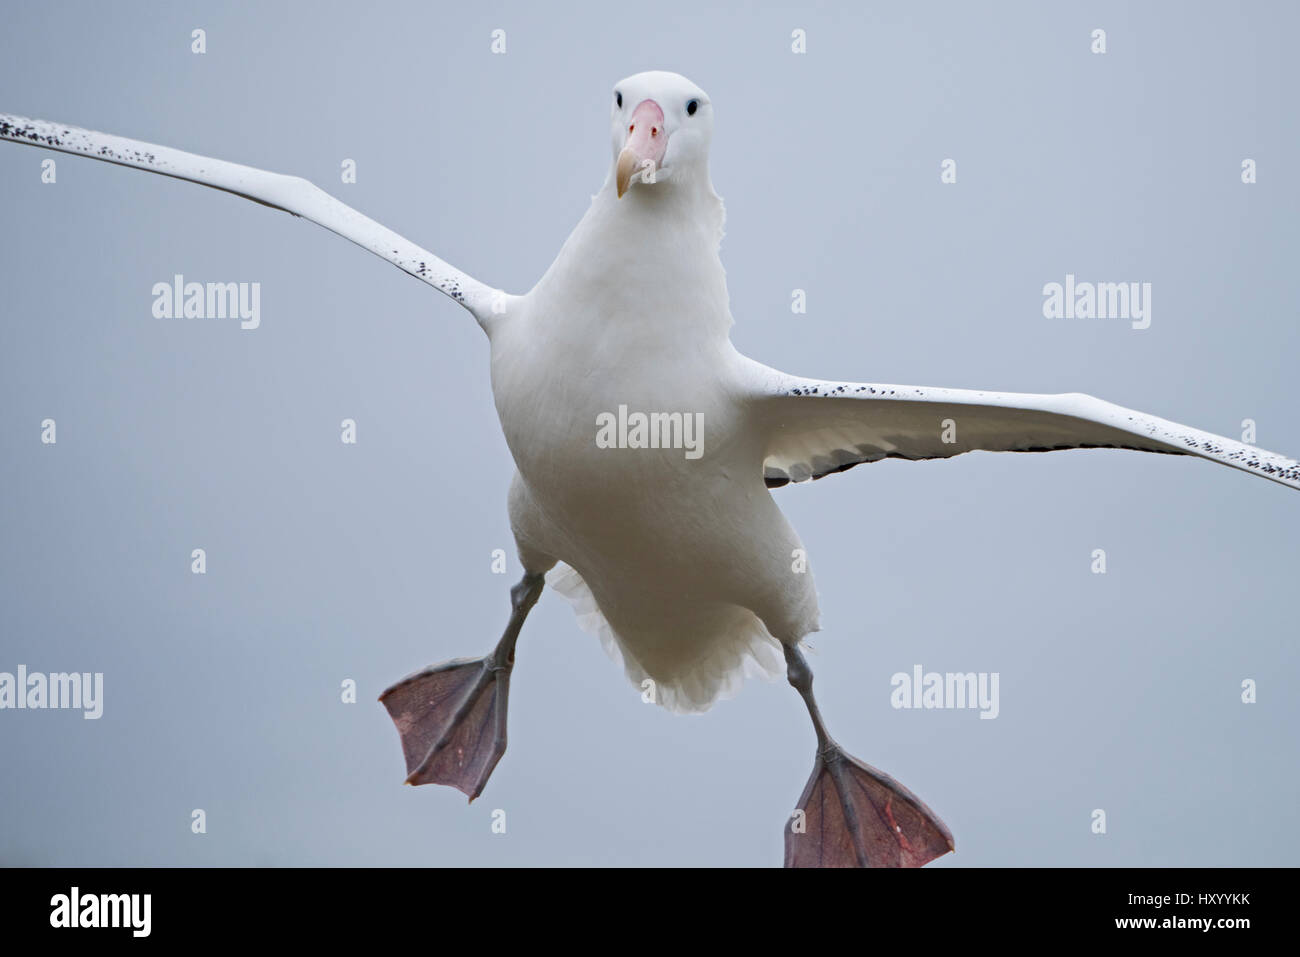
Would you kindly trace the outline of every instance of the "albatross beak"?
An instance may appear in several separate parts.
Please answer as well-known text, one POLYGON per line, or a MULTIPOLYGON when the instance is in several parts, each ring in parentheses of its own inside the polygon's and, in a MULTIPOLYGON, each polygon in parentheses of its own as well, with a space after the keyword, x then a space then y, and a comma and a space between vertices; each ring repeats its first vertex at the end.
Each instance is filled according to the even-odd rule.
POLYGON ((635 175, 640 174, 650 182, 654 182, 653 175, 660 167, 667 148, 667 135, 664 125, 664 113, 655 100, 645 99, 637 106, 630 119, 624 147, 617 160, 616 173, 617 194, 620 199, 629 188, 635 175))

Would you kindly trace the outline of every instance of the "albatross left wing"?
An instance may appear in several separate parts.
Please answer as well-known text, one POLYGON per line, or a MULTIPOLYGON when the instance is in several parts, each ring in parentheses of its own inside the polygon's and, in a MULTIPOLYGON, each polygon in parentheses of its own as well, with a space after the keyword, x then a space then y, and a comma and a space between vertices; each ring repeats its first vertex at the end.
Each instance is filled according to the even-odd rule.
POLYGON ((306 180, 82 128, 0 113, 0 139, 79 155, 181 179, 226 191, 314 222, 380 256, 463 305, 483 324, 491 310, 497 291, 476 280, 389 229, 349 207, 306 180))
POLYGON ((1034 452, 1081 448, 1114 448, 1198 456, 1300 489, 1300 465, 1294 460, 1229 439, 1080 394, 1027 394, 815 380, 791 376, 754 362, 747 368, 748 408, 765 438, 763 473, 769 488, 812 479, 890 457, 914 460, 949 457, 975 450, 1034 452))

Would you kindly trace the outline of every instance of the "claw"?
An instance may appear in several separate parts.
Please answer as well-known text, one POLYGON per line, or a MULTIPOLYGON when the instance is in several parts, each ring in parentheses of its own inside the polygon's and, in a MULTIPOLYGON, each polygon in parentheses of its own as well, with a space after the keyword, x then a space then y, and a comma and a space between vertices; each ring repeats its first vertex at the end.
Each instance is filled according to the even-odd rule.
POLYGON ((792 816, 785 833, 785 867, 919 867, 954 849, 951 833, 939 818, 911 792, 889 776, 847 754, 837 745, 831 744, 818 754, 811 776, 797 804, 804 814, 792 816))
POLYGON ((453 786, 466 794, 471 802, 478 797, 506 748, 508 685, 512 662, 496 664, 493 656, 480 659, 458 659, 412 674, 387 689, 380 697, 400 735, 408 773, 406 784, 419 785, 432 783, 453 786))

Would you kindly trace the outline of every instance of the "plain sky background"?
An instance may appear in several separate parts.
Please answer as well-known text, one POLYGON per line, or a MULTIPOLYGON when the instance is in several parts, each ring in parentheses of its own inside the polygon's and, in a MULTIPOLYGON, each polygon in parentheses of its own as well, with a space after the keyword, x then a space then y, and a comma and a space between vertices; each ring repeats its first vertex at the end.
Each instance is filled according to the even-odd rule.
MULTIPOLYGON (((812 766, 813 738, 799 699, 785 683, 754 682, 704 716, 675 716, 645 703, 550 590, 525 626, 512 685, 510 747, 479 802, 442 787, 406 788, 398 737, 376 697, 390 682, 433 661, 485 653, 498 638, 518 571, 504 506, 512 465, 490 398, 486 343, 472 319, 446 298, 325 230, 232 196, 151 174, 0 143, 0 670, 103 671, 105 716, 88 722, 75 712, 0 712, 0 864, 779 865, 783 826, 812 766), (262 326, 153 319, 151 287, 179 273, 194 281, 261 282, 262 326), (40 444, 43 418, 57 419, 58 445, 40 444), (510 552, 509 575, 490 573, 495 548, 510 552), (345 417, 360 424, 356 447, 338 439, 345 417), (194 547, 207 549, 207 575, 189 573, 194 547), (359 703, 340 703, 344 678, 359 683, 359 703), (207 834, 190 833, 192 809, 207 811, 207 834), (45 157, 57 158, 57 184, 40 182, 45 157), (506 810, 507 834, 490 833, 492 810, 506 810)), ((729 213, 723 247, 740 350, 793 373, 838 379, 1039 392, 1081 391, 1231 437, 1254 418, 1261 447, 1300 455, 1297 400, 1298 8, 1289 3, 715 5, 667 0, 650 4, 25 4, 7 7, 0 32, 0 108, 303 176, 487 283, 523 293, 541 276, 607 173, 609 92, 620 77, 652 67, 686 73, 716 104, 712 175, 729 213), (1065 278, 1153 283, 1153 324, 1043 318, 1042 286, 1065 278), (958 184, 940 184, 940 162, 957 160, 958 184), (807 55, 790 53, 792 29, 807 30, 807 55), (791 314, 792 289, 807 290, 808 314, 791 314), (207 30, 207 54, 189 52, 193 28, 207 30), (1090 53, 1092 29, 1107 30, 1108 53, 1090 53), (1239 181, 1245 157, 1258 161, 1258 184, 1239 181), (357 160, 357 184, 340 183, 342 159, 357 160), (508 54, 489 52, 495 28, 506 30, 508 54)), ((809 547, 824 611, 812 663, 830 729, 854 754, 900 779, 947 821, 958 850, 935 865, 1284 865, 1300 854, 1296 583, 1300 498, 1283 487, 1196 459, 1096 451, 883 463, 775 493, 809 547), (1001 674, 1001 715, 891 709, 889 676, 913 667, 1001 674), (1240 703, 1242 679, 1259 681, 1259 703, 1240 703), (1108 834, 1090 833, 1092 809, 1107 811, 1108 834), (1090 573, 1093 549, 1107 550, 1108 574, 1090 573)))

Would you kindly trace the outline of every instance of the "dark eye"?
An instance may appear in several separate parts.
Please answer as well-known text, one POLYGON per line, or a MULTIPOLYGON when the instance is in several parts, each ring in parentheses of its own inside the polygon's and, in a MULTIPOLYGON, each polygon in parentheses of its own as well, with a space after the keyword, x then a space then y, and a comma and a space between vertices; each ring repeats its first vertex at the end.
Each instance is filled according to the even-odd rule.
POLYGON ((699 101, 696 99, 691 99, 686 105, 686 110, 687 114, 692 116, 696 113, 699 106, 699 101))
POLYGON ((616 106, 621 109, 623 104, 623 100, 621 92, 616 91, 615 97, 616 99, 616 106))

